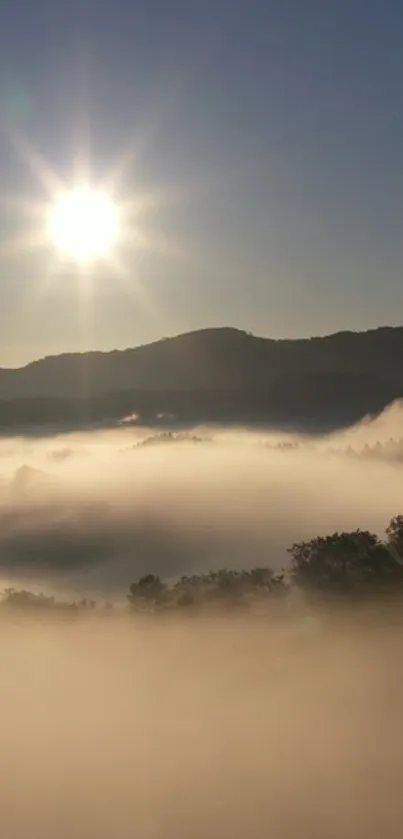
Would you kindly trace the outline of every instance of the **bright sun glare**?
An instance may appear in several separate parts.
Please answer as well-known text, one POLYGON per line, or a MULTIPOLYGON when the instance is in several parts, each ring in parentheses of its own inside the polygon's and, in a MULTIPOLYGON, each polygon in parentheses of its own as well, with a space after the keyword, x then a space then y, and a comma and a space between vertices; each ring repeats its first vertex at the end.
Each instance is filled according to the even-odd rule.
POLYGON ((130 146, 112 161, 110 169, 102 174, 102 181, 92 181, 93 162, 80 146, 76 150, 70 179, 61 176, 31 144, 26 137, 12 126, 6 126, 11 146, 38 181, 42 192, 34 198, 27 196, 6 196, 0 191, 0 202, 21 208, 22 229, 2 243, 6 251, 17 256, 22 251, 39 250, 45 257, 43 277, 40 284, 43 288, 56 277, 69 276, 77 280, 80 293, 91 290, 94 277, 113 276, 114 280, 130 283, 130 289, 144 295, 139 275, 133 283, 133 264, 140 250, 183 260, 183 244, 178 249, 174 243, 158 236, 147 224, 146 217, 170 204, 172 200, 168 190, 158 190, 141 194, 137 189, 131 194, 132 165, 137 158, 137 150, 130 146), (70 272, 65 274, 66 261, 70 272))
POLYGON ((77 188, 65 192, 54 201, 49 211, 49 222, 48 231, 51 242, 64 255, 80 263, 86 263, 107 257, 110 253, 116 241, 119 230, 119 222, 117 209, 112 200, 106 195, 90 188, 77 188))

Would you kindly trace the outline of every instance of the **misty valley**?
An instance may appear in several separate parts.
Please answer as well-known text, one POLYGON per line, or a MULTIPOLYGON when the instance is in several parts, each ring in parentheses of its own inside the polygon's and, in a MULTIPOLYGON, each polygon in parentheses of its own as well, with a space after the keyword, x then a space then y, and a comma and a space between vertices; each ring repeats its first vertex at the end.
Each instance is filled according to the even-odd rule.
POLYGON ((22 0, 0 3, 0 839, 403 839, 403 235, 403 2, 353 0, 22 0))
POLYGON ((403 447, 401 428, 403 409, 398 401, 374 419, 366 419, 343 431, 317 435, 238 427, 198 426, 189 431, 148 429, 131 425, 45 437, 3 437, 0 442, 0 575, 5 587, 43 587, 44 594, 121 602, 126 599, 130 585, 150 573, 172 588, 180 579, 230 569, 236 574, 265 567, 288 582, 292 545, 336 533, 367 531, 383 539, 389 521, 400 514, 403 447))
POLYGON ((318 435, 239 426, 198 425, 189 430, 150 428, 124 423, 117 428, 0 439, 0 607, 1 787, 2 829, 6 837, 129 839, 136 835, 154 839, 222 836, 264 838, 274 829, 278 839, 337 837, 365 839, 394 836, 401 817, 402 738, 400 720, 403 683, 403 629, 402 406, 398 401, 377 416, 342 430, 318 435))

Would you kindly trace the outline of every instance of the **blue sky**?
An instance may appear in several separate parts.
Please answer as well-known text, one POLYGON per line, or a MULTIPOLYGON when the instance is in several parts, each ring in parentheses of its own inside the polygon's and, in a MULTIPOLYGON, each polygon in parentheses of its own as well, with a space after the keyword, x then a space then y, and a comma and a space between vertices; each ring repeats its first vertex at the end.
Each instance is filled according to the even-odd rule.
MULTIPOLYGON (((391 0, 305 0, 81 0, 21 0, 16 4, 7 1, 0 7, 0 110, 68 183, 76 154, 90 126, 91 163, 95 182, 107 176, 124 150, 135 151, 122 179, 122 196, 163 194, 166 200, 146 214, 145 224, 155 248, 125 253, 126 281, 107 270, 80 293, 74 269, 48 278, 52 255, 45 250, 8 252, 5 242, 26 223, 4 199, 0 207, 0 365, 18 364, 45 354, 78 349, 124 347, 203 326, 232 325, 273 337, 322 334, 332 331, 402 323, 403 302, 403 53, 402 49, 403 7, 391 0)), ((11 145, 4 131, 0 136, 0 188, 3 194, 43 201, 43 189, 11 145)))

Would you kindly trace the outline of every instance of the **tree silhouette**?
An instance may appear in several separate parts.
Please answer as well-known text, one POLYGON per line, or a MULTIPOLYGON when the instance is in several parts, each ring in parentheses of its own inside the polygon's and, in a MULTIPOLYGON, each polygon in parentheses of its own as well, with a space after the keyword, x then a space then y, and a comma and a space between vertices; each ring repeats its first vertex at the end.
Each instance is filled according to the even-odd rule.
POLYGON ((387 533, 389 547, 394 556, 401 561, 403 561, 403 515, 400 514, 392 518, 386 530, 386 535, 387 533))
MULTIPOLYGON (((337 532, 296 543, 288 550, 291 556, 291 570, 277 575, 269 567, 257 567, 243 570, 223 568, 200 574, 186 575, 169 585, 154 574, 147 574, 131 585, 127 597, 131 610, 151 614, 180 609, 196 615, 198 609, 221 609, 269 604, 279 596, 281 609, 295 598, 305 600, 304 590, 325 594, 375 598, 384 595, 403 593, 403 514, 393 517, 386 530, 387 542, 368 531, 337 532)), ((53 596, 8 588, 3 592, 0 603, 4 615, 11 608, 31 614, 44 612, 61 615, 79 616, 82 612, 100 614, 97 603, 89 598, 69 603, 57 601, 53 596)), ((110 604, 103 604, 102 613, 117 614, 110 604)))
POLYGON ((187 609, 205 606, 235 607, 247 606, 255 600, 285 593, 284 573, 276 576, 270 568, 257 568, 249 570, 236 570, 223 568, 199 575, 183 576, 170 587, 151 574, 131 585, 128 599, 133 609, 145 609, 151 611, 162 607, 168 609, 176 608, 187 609))
POLYGON ((380 541, 377 536, 367 531, 357 530, 353 532, 336 533, 325 537, 317 537, 308 541, 294 544, 290 550, 292 561, 292 580, 300 586, 327 593, 342 594, 356 594, 371 590, 384 590, 402 583, 403 577, 403 568, 392 555, 385 544, 380 541))
POLYGON ((130 588, 130 592, 128 596, 129 603, 134 607, 152 611, 163 604, 167 590, 166 584, 161 581, 159 577, 152 574, 145 575, 136 583, 131 584, 130 588))

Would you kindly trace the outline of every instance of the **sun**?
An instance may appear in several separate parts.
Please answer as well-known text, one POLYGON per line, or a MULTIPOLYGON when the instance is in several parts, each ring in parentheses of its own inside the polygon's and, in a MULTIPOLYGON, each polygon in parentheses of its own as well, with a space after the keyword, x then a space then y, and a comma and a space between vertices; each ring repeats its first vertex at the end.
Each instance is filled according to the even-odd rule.
POLYGON ((87 124, 86 122, 83 146, 76 147, 70 175, 66 177, 53 168, 48 161, 14 125, 5 126, 13 150, 27 167, 40 187, 40 193, 36 197, 19 194, 6 195, 0 189, 0 207, 10 205, 10 211, 21 213, 21 225, 14 236, 2 238, 0 251, 17 257, 20 253, 37 251, 44 263, 40 284, 43 289, 55 279, 73 279, 82 300, 95 291, 94 280, 110 281, 112 277, 131 291, 135 289, 143 298, 148 297, 143 291, 140 279, 142 262, 147 254, 176 260, 193 259, 182 243, 176 244, 150 227, 149 218, 177 201, 177 190, 156 189, 143 191, 135 181, 131 165, 137 161, 137 150, 131 145, 113 160, 109 169, 93 180, 93 174, 98 169, 87 148, 87 124), (133 267, 136 272, 136 281, 133 283, 133 267))
POLYGON ((47 229, 48 237, 53 246, 63 255, 78 263, 85 264, 106 258, 110 255, 119 235, 119 216, 117 208, 109 196, 90 187, 77 187, 59 194, 49 207, 47 229))

